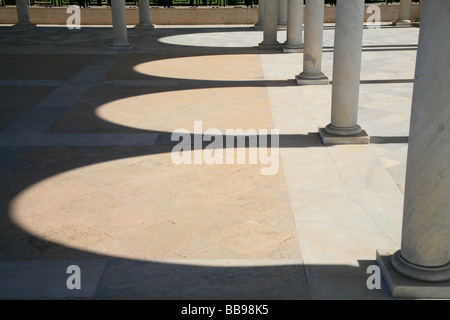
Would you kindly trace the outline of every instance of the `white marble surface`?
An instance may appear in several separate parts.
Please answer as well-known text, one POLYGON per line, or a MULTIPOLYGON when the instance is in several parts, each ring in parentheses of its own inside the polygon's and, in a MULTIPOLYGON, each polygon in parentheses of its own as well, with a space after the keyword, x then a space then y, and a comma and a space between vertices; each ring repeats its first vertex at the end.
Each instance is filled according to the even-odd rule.
POLYGON ((288 15, 287 38, 287 42, 285 47, 289 49, 297 49, 302 48, 303 44, 303 0, 288 0, 288 15))
POLYGON ((303 56, 303 73, 309 75, 318 74, 322 73, 322 56, 323 38, 324 28, 323 24, 324 8, 321 4, 313 0, 306 0, 305 17, 305 27, 304 36, 305 40, 303 56))
POLYGON ((439 0, 424 4, 422 20, 423 26, 420 37, 412 105, 411 124, 405 194, 405 206, 402 245, 402 255, 405 259, 414 264, 427 267, 438 267, 449 263, 450 257, 450 203, 448 199, 448 195, 450 188, 450 168, 449 164, 450 154, 450 109, 448 105, 450 98, 450 92, 448 88, 450 69, 448 64, 440 61, 450 61, 450 42, 447 34, 450 27, 450 21, 446 15, 450 10, 450 2, 439 0))
POLYGON ((338 1, 336 12, 336 24, 333 65, 332 103, 331 118, 331 125, 325 129, 331 134, 346 135, 358 134, 361 130, 357 122, 361 66, 361 55, 363 34, 364 2, 363 0, 338 1))

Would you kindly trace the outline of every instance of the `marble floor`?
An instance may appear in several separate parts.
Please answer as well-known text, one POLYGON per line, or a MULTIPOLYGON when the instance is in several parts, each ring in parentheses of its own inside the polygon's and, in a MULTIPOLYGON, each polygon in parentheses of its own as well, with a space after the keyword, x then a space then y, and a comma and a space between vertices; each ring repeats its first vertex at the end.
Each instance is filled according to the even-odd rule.
MULTIPOLYGON (((32 32, 13 31, 8 25, 0 28, 0 298, 114 298, 197 299, 391 299, 384 286, 378 290, 367 289, 368 267, 375 264, 376 249, 397 250, 400 245, 404 185, 411 99, 419 28, 397 28, 365 29, 360 94, 359 123, 371 137, 370 145, 323 146, 316 129, 329 123, 331 103, 331 86, 295 86, 294 77, 302 71, 302 53, 284 54, 277 51, 258 52, 257 45, 263 34, 248 26, 160 27, 153 30, 129 30, 129 40, 134 46, 129 52, 112 52, 105 50, 113 38, 111 28, 104 27, 69 30, 63 27, 40 26, 32 32), (204 129, 279 129, 280 168, 275 175, 261 175, 262 164, 174 164, 170 154, 176 143, 171 140, 171 134, 180 128, 195 133, 194 121, 202 121, 204 129), (74 264, 81 267, 83 290, 69 291, 66 286, 66 267, 74 264)), ((324 34, 323 72, 332 80, 333 26, 326 26, 324 34)), ((284 41, 287 33, 279 31, 279 40, 284 41)))

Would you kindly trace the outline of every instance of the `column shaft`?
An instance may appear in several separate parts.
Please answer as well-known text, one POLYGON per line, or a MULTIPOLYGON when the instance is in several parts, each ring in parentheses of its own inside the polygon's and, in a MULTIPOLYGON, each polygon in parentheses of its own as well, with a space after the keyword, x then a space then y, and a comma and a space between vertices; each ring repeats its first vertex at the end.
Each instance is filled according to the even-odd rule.
POLYGON ((362 130, 357 121, 361 65, 364 13, 364 0, 337 0, 336 17, 336 25, 333 68, 332 103, 331 120, 331 124, 326 127, 326 131, 330 134, 342 136, 346 136, 359 134, 362 130))
MULTIPOLYGON (((287 26, 288 12, 288 0, 278 0, 278 22, 278 26, 282 28, 284 28, 287 26)), ((271 0, 275 2, 277 1, 277 0, 271 0)))
POLYGON ((296 77, 297 84, 329 84, 329 80, 322 72, 322 60, 323 38, 324 6, 323 1, 311 0, 306 0, 305 15, 303 63, 303 72, 296 77))
POLYGON ((127 34, 126 8, 125 4, 125 0, 111 0, 112 23, 113 25, 113 36, 114 38, 111 45, 108 49, 113 50, 126 50, 130 49, 130 43, 128 43, 127 34))
POLYGON ((416 18, 415 22, 420 23, 421 19, 421 15, 423 3, 423 0, 420 0, 419 3, 419 11, 417 19, 416 18))
POLYGON ((409 24, 411 21, 411 14, 412 0, 400 0, 399 13, 399 17, 395 24, 409 24))
POLYGON ((287 42, 283 49, 284 52, 303 52, 303 4, 304 0, 288 0, 288 15, 287 38, 287 42))
POLYGON ((139 22, 137 26, 136 24, 136 28, 148 29, 152 29, 155 27, 151 24, 150 17, 150 9, 149 0, 140 0, 138 1, 139 5, 139 22))
POLYGON ((447 86, 450 81, 450 66, 446 62, 450 61, 450 39, 447 34, 450 29, 450 20, 448 16, 450 9, 450 1, 445 0, 424 1, 417 59, 411 117, 404 204, 401 251, 393 257, 393 265, 400 272, 419 280, 441 281, 450 279, 450 203, 449 199, 450 181, 450 111, 449 105, 450 93, 447 86))
POLYGON ((16 23, 13 28, 22 29, 32 28, 36 26, 30 22, 29 9, 28 4, 28 0, 16 0, 16 8, 18 20, 17 25, 16 23))
POLYGON ((260 28, 259 29, 263 27, 264 19, 264 4, 265 0, 259 0, 258 3, 258 21, 255 25, 256 28, 260 28))
POLYGON ((277 40, 277 28, 278 6, 278 1, 266 1, 264 7, 264 14, 263 37, 263 41, 259 45, 259 49, 270 49, 279 48, 279 43, 277 40))

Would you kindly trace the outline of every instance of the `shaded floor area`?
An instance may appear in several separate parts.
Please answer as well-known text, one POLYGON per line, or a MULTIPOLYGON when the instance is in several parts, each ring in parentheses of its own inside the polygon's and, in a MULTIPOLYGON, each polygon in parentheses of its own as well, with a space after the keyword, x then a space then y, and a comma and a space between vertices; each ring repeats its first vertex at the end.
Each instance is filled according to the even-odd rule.
MULTIPOLYGON (((301 72, 302 54, 257 51, 263 34, 248 27, 216 28, 159 28, 149 31, 130 29, 129 39, 134 45, 132 52, 106 52, 112 36, 110 28, 83 28, 79 31, 53 27, 41 27, 32 33, 13 32, 8 26, 0 29, 0 130, 0 211, 0 297, 58 298, 62 297, 133 298, 375 299, 390 299, 385 290, 368 290, 366 267, 375 264, 376 249, 398 249, 400 238, 406 154, 418 29, 385 28, 365 31, 359 123, 371 137, 371 145, 325 147, 320 142, 316 129, 330 122, 331 86, 296 86, 293 78, 301 72), (262 162, 237 164, 238 149, 225 147, 224 152, 232 152, 233 164, 205 164, 177 165, 170 159, 176 142, 171 140, 172 133, 179 129, 189 130, 193 141, 209 128, 215 128, 224 133, 229 129, 280 130, 279 144, 280 160, 276 175, 261 175, 262 162), (77 264, 83 271, 83 290, 67 291, 65 267, 77 264), (195 121, 202 121, 202 131, 196 133, 195 121)), ((324 40, 324 71, 332 80, 333 28, 326 28, 324 40)), ((206 152, 204 143, 188 154, 191 159, 206 152)), ((249 160, 251 148, 245 148, 245 159, 249 160)), ((259 146, 258 155, 269 150, 259 146)))

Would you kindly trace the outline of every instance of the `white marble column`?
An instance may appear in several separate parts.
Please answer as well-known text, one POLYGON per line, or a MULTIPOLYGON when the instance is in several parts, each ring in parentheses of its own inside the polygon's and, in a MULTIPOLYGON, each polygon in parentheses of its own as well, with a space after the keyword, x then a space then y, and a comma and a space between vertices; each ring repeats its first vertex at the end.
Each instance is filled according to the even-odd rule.
POLYGON ((329 79, 322 72, 322 60, 324 17, 324 1, 310 0, 306 0, 305 14, 303 62, 303 72, 295 78, 298 85, 306 85, 311 84, 316 85, 329 84, 329 79))
POLYGON ((277 40, 277 32, 278 10, 278 1, 272 1, 266 0, 264 7, 264 14, 263 37, 263 41, 259 45, 259 49, 277 49, 280 47, 280 43, 277 40))
MULTIPOLYGON (((288 0, 278 0, 278 23, 278 27, 283 29, 287 27, 288 11, 288 0)), ((270 0, 276 2, 277 0, 270 0)))
MULTIPOLYGON (((325 132, 332 135, 344 137, 358 135, 362 132, 362 128, 358 125, 357 120, 359 101, 359 95, 363 33, 364 15, 364 0, 337 0, 333 70, 331 123, 325 128, 325 132)), ((342 142, 336 140, 336 143, 353 143, 347 139, 343 139, 342 142)), ((360 143, 356 138, 354 143, 360 143)))
POLYGON ((303 52, 303 4, 304 0, 288 0, 288 16, 287 35, 287 39, 286 43, 283 47, 283 52, 288 53, 303 52))
POLYGON ((138 1, 139 5, 139 22, 135 27, 135 28, 140 29, 154 29, 154 25, 152 23, 151 25, 150 16, 150 9, 149 0, 140 0, 138 1))
POLYGON ((111 0, 112 23, 113 25, 113 36, 114 38, 111 44, 108 48, 108 50, 130 50, 132 45, 128 42, 127 35, 127 30, 126 11, 125 0, 111 0))
POLYGON ((411 16, 412 0, 400 0, 399 15, 399 16, 398 20, 393 23, 393 25, 400 26, 406 26, 411 24, 411 16))
POLYGON ((263 28, 264 18, 264 4, 265 0, 259 0, 258 5, 258 21, 255 25, 255 29, 260 30, 264 29, 263 28))
POLYGON ((416 66, 410 127, 403 219, 401 250, 394 255, 392 261, 393 265, 399 272, 415 279, 427 281, 439 281, 450 280, 450 112, 450 91, 448 87, 450 80, 450 38, 448 33, 450 29, 450 0, 426 0, 423 5, 422 20, 416 66))
POLYGON ((16 0, 16 9, 17 13, 18 21, 13 27, 15 29, 27 30, 32 29, 36 27, 36 25, 30 22, 28 3, 28 0, 16 0))

